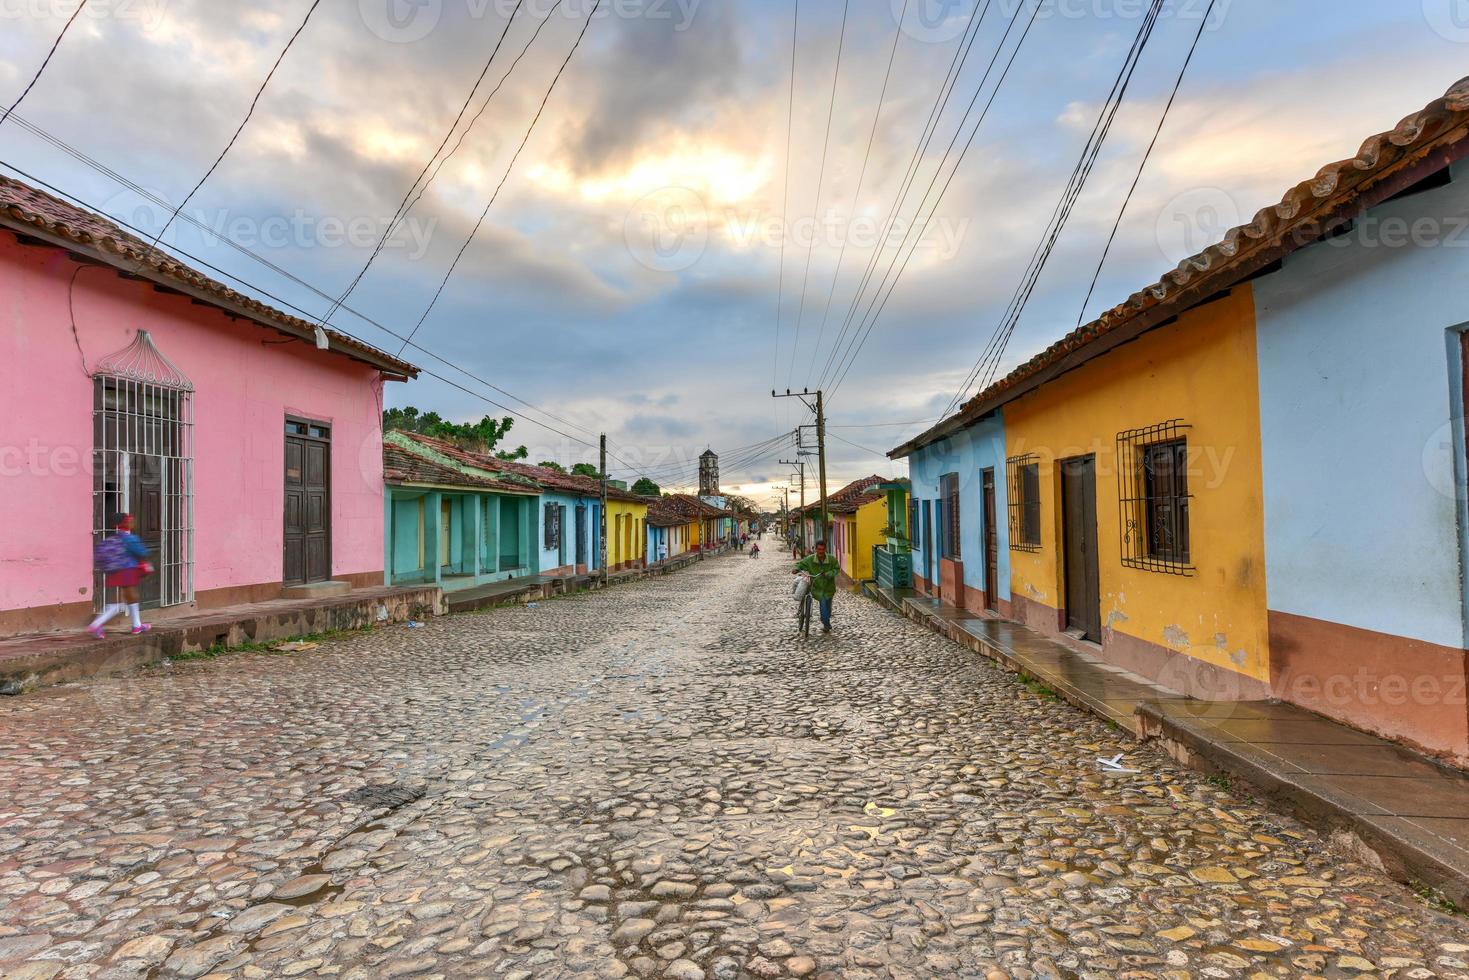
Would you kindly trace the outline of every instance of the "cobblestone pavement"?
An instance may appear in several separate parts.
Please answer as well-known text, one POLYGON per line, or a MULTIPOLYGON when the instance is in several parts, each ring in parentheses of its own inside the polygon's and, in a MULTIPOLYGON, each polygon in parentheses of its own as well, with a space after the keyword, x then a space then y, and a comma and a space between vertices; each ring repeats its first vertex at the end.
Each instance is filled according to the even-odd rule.
POLYGON ((730 557, 604 592, 345 638, 304 654, 235 654, 32 695, 0 703, 0 973, 7 977, 730 977, 1329 976, 1469 977, 1469 928, 1422 905, 1403 887, 1331 853, 1315 834, 1186 770, 1079 711, 1032 693, 966 651, 855 596, 838 596, 836 634, 797 642, 789 615, 787 562, 730 557), (1095 760, 1124 748, 1137 774, 1103 775, 1095 760))

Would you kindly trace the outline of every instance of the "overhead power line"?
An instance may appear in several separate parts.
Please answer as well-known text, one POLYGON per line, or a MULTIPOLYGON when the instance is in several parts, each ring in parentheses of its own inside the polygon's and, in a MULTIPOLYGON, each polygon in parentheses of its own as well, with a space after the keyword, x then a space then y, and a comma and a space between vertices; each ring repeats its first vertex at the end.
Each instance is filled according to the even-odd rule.
POLYGON ((945 416, 964 403, 972 384, 977 381, 980 391, 988 386, 998 369, 1009 341, 1095 164, 1160 14, 1164 0, 1153 0, 1094 124, 1093 129, 1014 295, 984 351, 944 411, 945 416))
POLYGON ((264 92, 289 51, 304 30, 322 0, 313 0, 302 20, 281 51, 264 79, 256 91, 244 117, 219 155, 178 206, 173 211, 151 243, 151 247, 156 247, 158 242, 169 229, 179 213, 191 200, 218 168, 235 144, 251 118, 264 92))
POLYGON ((784 257, 786 236, 784 232, 789 215, 789 182, 792 135, 793 111, 799 19, 799 0, 794 0, 792 26, 791 62, 788 96, 788 109, 782 207, 782 232, 779 253, 778 286, 775 326, 775 341, 773 352, 772 388, 776 387, 780 348, 780 330, 783 306, 784 257))
POLYGON ((1168 99, 1160 115, 1158 124, 1141 160, 1137 171, 1120 208, 1101 255, 1078 314, 1077 327, 1082 326, 1086 311, 1121 223, 1164 126, 1215 5, 1215 0, 1210 0, 1178 74, 1168 99))
POLYGON ((844 47, 850 0, 844 0, 842 15, 823 141, 815 200, 813 204, 811 237, 807 244, 805 263, 800 293, 787 386, 790 386, 795 364, 799 354, 799 342, 804 313, 811 263, 820 211, 821 197, 824 187, 824 178, 830 143, 830 136, 844 47))
POLYGON ((433 310, 468 247, 478 232, 536 127, 556 86, 579 47, 598 11, 602 0, 596 0, 567 55, 558 68, 505 171, 476 223, 460 248, 444 277, 424 311, 404 342, 405 346, 416 334, 433 310))
POLYGON ((436 178, 448 160, 454 156, 489 105, 561 4, 559 0, 545 18, 539 22, 519 54, 489 93, 453 148, 440 159, 440 155, 454 134, 488 73, 524 2, 518 0, 481 71, 442 140, 405 193, 386 229, 360 270, 321 320, 324 326, 355 290, 387 243, 436 178), (434 172, 424 179, 431 166, 434 172))
POLYGON ((923 205, 942 172, 943 162, 947 160, 984 87, 985 83, 1004 49, 1005 43, 1020 17, 1021 9, 1017 8, 967 108, 953 139, 931 181, 921 198, 914 225, 908 229, 864 316, 865 326, 860 325, 853 335, 854 345, 849 345, 849 351, 831 389, 832 396, 839 389, 879 320, 920 242, 923 231, 936 213, 1014 65, 1034 25, 1045 0, 1037 0, 1025 26, 992 90, 931 206, 927 218, 918 221, 923 205), (902 248, 912 236, 913 229, 918 228, 920 232, 898 266, 902 248), (881 292, 887 284, 887 293, 881 292))
POLYGON ((984 9, 972 12, 953 54, 944 79, 940 86, 905 170, 892 204, 888 210, 875 246, 868 258, 843 318, 843 322, 834 339, 816 386, 823 387, 830 376, 851 326, 857 309, 886 246, 913 182, 922 168, 923 160, 952 97, 984 21, 992 5, 991 0, 985 0, 984 9))
POLYGON ((898 17, 882 84, 874 113, 873 120, 849 211, 848 230, 843 238, 824 306, 817 339, 808 368, 808 376, 814 372, 816 359, 819 354, 835 291, 851 236, 851 223, 855 219, 875 139, 894 65, 898 43, 903 34, 903 24, 911 0, 904 0, 902 9, 898 17))
POLYGON ((60 44, 73 24, 86 6, 87 0, 82 0, 67 20, 58 34, 40 65, 19 95, 5 110, 0 116, 0 127, 4 123, 26 98, 37 83, 49 64, 60 44))

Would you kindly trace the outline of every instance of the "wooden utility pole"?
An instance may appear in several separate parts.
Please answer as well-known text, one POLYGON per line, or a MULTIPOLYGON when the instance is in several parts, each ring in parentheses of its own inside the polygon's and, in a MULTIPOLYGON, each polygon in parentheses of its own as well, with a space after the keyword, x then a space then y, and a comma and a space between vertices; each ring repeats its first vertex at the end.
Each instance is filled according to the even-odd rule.
POLYGON ((608 495, 607 472, 607 438, 604 432, 600 437, 600 462, 599 466, 600 482, 599 546, 599 566, 600 582, 605 586, 608 576, 607 565, 608 559, 607 536, 607 505, 608 495))
POLYGON ((826 542, 830 548, 829 533, 829 518, 827 496, 826 472, 824 396, 822 389, 813 393, 806 389, 796 393, 788 389, 783 395, 773 390, 771 395, 776 398, 794 397, 801 399, 804 404, 815 413, 816 419, 820 501, 820 529, 817 542, 826 542), (814 405, 809 399, 814 396, 814 405))
MULTIPOLYGON (((780 465, 791 465, 798 468, 799 478, 799 485, 800 509, 804 511, 806 501, 805 492, 804 460, 779 460, 780 465)), ((805 547, 804 515, 797 520, 797 530, 802 546, 805 547)), ((788 510, 788 522, 789 520, 789 508, 788 510)))

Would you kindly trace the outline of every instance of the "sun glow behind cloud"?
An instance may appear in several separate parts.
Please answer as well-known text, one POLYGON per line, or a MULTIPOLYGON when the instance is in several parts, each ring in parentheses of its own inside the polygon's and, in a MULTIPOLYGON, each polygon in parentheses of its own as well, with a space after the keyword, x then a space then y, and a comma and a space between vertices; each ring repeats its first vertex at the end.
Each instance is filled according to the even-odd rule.
POLYGON ((542 188, 557 194, 572 194, 587 202, 622 204, 634 202, 652 193, 671 188, 683 188, 696 192, 711 208, 750 205, 768 184, 772 164, 768 156, 752 157, 747 153, 720 146, 687 140, 671 148, 655 146, 619 171, 586 176, 576 175, 570 167, 560 163, 538 165, 529 171, 529 178, 542 188))

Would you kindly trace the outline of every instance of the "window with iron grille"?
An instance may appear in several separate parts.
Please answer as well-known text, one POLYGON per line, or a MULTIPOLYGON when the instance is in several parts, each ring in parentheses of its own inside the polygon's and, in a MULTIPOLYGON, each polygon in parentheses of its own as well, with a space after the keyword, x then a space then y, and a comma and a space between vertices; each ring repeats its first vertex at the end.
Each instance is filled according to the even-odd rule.
POLYGON ((918 518, 919 510, 919 502, 916 497, 910 496, 908 500, 907 523, 907 534, 911 547, 917 550, 921 550, 920 531, 918 518))
POLYGON ((561 507, 555 503, 546 503, 544 513, 544 547, 547 551, 559 548, 561 531, 560 525, 561 507))
POLYGON ((1177 419, 1144 428, 1118 433, 1117 446, 1122 563, 1127 566, 1171 574, 1192 575, 1189 523, 1187 424, 1177 419))
POLYGON ((1041 547, 1040 517, 1041 513, 1039 464, 1033 453, 1007 458, 1007 503, 1010 546, 1012 550, 1038 552, 1041 547))
POLYGON ((948 558, 961 559, 960 526, 959 482, 957 473, 941 475, 940 482, 940 491, 944 504, 942 514, 943 555, 948 558))

